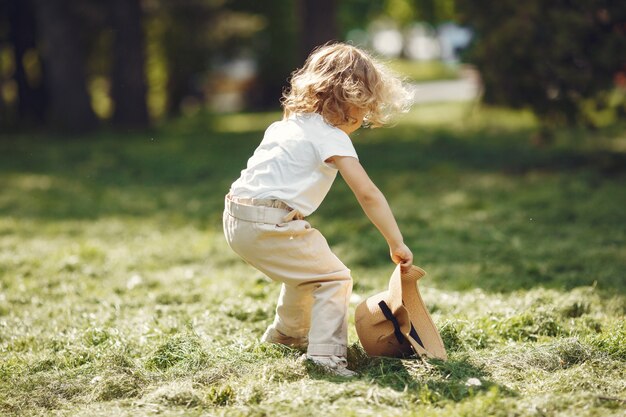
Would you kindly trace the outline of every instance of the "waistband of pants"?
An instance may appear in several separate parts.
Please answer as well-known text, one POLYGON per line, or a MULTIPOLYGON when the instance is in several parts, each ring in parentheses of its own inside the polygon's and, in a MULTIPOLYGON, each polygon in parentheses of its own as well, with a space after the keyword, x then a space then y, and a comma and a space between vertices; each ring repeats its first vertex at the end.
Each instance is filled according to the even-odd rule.
POLYGON ((283 202, 276 200, 253 199, 236 197, 229 194, 225 198, 225 210, 232 216, 241 220, 259 223, 276 224, 285 223, 295 219, 301 220, 305 217, 297 210, 293 209, 283 202))

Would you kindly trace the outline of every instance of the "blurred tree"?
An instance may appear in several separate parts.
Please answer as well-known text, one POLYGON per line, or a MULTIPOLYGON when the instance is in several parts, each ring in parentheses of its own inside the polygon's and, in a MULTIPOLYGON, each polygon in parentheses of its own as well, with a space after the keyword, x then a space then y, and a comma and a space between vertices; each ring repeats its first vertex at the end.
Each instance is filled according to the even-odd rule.
POLYGON ((339 32, 337 18, 337 0, 300 0, 298 4, 300 36, 299 55, 300 61, 303 62, 314 48, 327 42, 339 39, 339 32))
POLYGON ((78 0, 32 0, 40 32, 42 61, 45 69, 44 74, 45 84, 49 98, 49 106, 46 117, 49 123, 61 129, 72 131, 83 131, 93 129, 97 124, 97 120, 91 106, 86 84, 85 59, 85 46, 77 28, 79 16, 75 13, 78 0))
MULTIPOLYGON (((12 123, 24 126, 40 123, 45 119, 48 125, 67 131, 83 131, 93 129, 98 123, 92 108, 99 108, 98 115, 102 117, 102 99, 109 105, 109 78, 112 84, 111 95, 116 104, 113 119, 114 124, 126 126, 145 126, 147 122, 143 35, 139 0, 114 0, 104 4, 96 0, 0 0, 0 7, 7 10, 9 24, 8 39, 14 55, 13 64, 15 68, 12 75, 18 91, 17 112, 12 123)), ((10 123, 3 117, 3 124, 10 123)))
POLYGON ((43 85, 41 78, 42 70, 36 44, 36 24, 30 0, 22 0, 20 1, 6 1, 9 21, 9 41, 13 47, 13 58, 15 69, 14 78, 17 85, 18 100, 17 107, 17 119, 21 125, 39 125, 43 123, 46 100, 43 85))
POLYGON ((456 4, 457 0, 411 0, 415 9, 415 20, 424 21, 434 25, 442 23, 446 21, 452 21, 456 19, 456 4))
POLYGON ((258 88, 252 98, 252 104, 258 108, 277 108, 283 91, 288 85, 289 76, 298 67, 302 66, 309 53, 316 47, 340 38, 338 19, 338 0, 299 0, 295 2, 288 0, 278 0, 272 2, 260 3, 252 8, 266 19, 267 25, 261 34, 263 41, 258 44, 257 54, 259 62, 259 79, 258 88))
POLYGON ((385 9, 383 0, 340 0, 338 6, 338 20, 340 29, 342 32, 342 38, 345 38, 349 31, 356 30, 362 30, 366 29, 370 21, 382 15, 385 9))
POLYGON ((199 78, 208 71, 210 64, 210 58, 213 54, 216 46, 211 41, 210 34, 211 28, 215 26, 220 2, 201 0, 196 1, 188 0, 174 1, 158 0, 158 5, 153 8, 152 18, 155 24, 164 27, 159 31, 163 37, 158 40, 162 45, 167 73, 167 95, 166 114, 171 115, 179 114, 183 101, 186 97, 199 94, 198 88, 199 78))
MULTIPOLYGON (((421 0, 385 0, 384 9, 387 15, 392 18, 395 22, 401 26, 408 24, 414 21, 416 16, 416 3, 421 0)), ((435 0, 428 0, 424 2, 430 5, 435 0)))
POLYGON ((298 3, 291 0, 276 0, 269 2, 259 2, 255 0, 238 0, 234 2, 238 10, 245 10, 256 14, 264 20, 263 28, 253 37, 251 44, 255 59, 258 63, 258 76, 254 87, 250 90, 247 98, 250 106, 257 109, 278 109, 283 89, 287 87, 289 75, 298 65, 303 65, 299 58, 302 52, 298 51, 300 34, 304 30, 298 20, 298 15, 297 11, 298 3))
POLYGON ((340 0, 338 6, 339 22, 344 35, 350 30, 366 28, 372 20, 385 16, 389 17, 402 27, 416 21, 425 22, 435 25, 443 22, 456 20, 456 0, 340 0))
POLYGON ((150 42, 160 44, 158 49, 162 51, 167 81, 167 97, 166 114, 171 116, 179 113, 186 103, 193 102, 202 103, 213 92, 209 78, 215 65, 233 60, 245 53, 249 52, 258 59, 261 81, 259 89, 254 96, 257 103, 263 95, 264 86, 268 85, 280 71, 280 60, 289 61, 290 51, 279 46, 284 44, 285 27, 290 26, 289 11, 279 7, 282 3, 291 3, 286 0, 277 0, 267 4, 249 0, 182 0, 173 2, 166 0, 154 0, 148 12, 148 24, 155 35, 151 37, 150 42), (269 54, 268 43, 279 47, 280 54, 269 54), (276 65, 270 70, 266 69, 268 62, 276 65))
POLYGON ((476 35, 469 57, 477 66, 481 73, 485 88, 484 98, 488 103, 501 104, 517 107, 527 107, 533 110, 543 123, 544 129, 556 125, 593 124, 585 109, 591 99, 598 107, 606 104, 609 91, 614 88, 614 75, 626 66, 626 2, 605 0, 555 0, 548 2, 540 0, 503 0, 496 2, 484 0, 458 0, 458 7, 466 23, 475 29, 476 35))
POLYGON ((109 0, 108 6, 110 14, 110 24, 114 32, 113 50, 112 54, 113 59, 111 75, 111 97, 114 103, 113 123, 117 126, 132 127, 144 127, 148 125, 148 115, 146 103, 146 85, 144 36, 142 28, 142 13, 139 0, 109 0))

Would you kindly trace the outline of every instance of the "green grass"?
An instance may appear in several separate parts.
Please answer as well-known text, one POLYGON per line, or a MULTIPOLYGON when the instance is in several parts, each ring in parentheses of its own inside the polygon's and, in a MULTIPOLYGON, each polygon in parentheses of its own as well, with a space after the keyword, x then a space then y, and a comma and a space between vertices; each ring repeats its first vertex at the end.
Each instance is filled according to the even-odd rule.
MULTIPOLYGON (((393 128, 358 132, 354 138, 361 160, 392 205, 417 264, 428 271, 421 288, 449 352, 448 362, 368 358, 360 347, 354 327, 350 326, 349 364, 362 375, 349 382, 298 362, 300 352, 257 342, 271 320, 279 287, 239 260, 225 244, 220 227, 223 196, 259 140, 264 126, 278 114, 260 114, 180 119, 146 134, 103 133, 89 137, 67 138, 38 134, 0 136, 0 415, 84 416, 201 415, 246 416, 290 415, 389 416, 621 416, 626 406, 626 228, 626 142, 623 125, 594 132, 561 131, 553 145, 539 149, 529 144, 535 122, 526 114, 448 104, 416 108, 393 128)), ((327 237, 332 247, 353 271, 355 295, 363 297, 382 290, 393 268, 384 243, 340 178, 322 206, 310 219, 327 237)))
POLYGON ((442 80, 453 79, 459 78, 459 70, 458 66, 435 60, 431 61, 415 61, 404 59, 395 59, 387 62, 390 68, 397 73, 405 77, 409 80, 415 82, 422 82, 442 80))

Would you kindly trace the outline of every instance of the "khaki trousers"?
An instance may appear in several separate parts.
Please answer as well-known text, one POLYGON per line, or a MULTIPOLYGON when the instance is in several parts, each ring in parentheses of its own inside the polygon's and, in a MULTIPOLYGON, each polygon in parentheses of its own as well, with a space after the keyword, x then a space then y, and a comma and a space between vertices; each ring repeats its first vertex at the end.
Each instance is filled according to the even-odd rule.
POLYGON ((248 263, 272 279, 282 283, 273 325, 275 329, 288 336, 296 338, 308 336, 309 343, 307 353, 311 355, 329 356, 333 355, 345 357, 347 344, 347 314, 352 285, 350 270, 332 253, 325 238, 295 211, 279 201, 269 200, 243 199, 227 196, 223 219, 224 233, 231 248, 248 263))

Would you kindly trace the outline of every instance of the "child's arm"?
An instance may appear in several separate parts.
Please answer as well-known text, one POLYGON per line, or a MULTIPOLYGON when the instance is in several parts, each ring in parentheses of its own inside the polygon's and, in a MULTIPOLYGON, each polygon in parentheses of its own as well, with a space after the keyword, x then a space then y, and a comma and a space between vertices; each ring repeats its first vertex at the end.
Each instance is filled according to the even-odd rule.
POLYGON ((342 176, 355 195, 367 216, 378 229, 386 240, 389 246, 392 259, 395 263, 400 263, 403 272, 408 271, 412 264, 413 260, 413 256, 409 248, 404 244, 402 235, 387 201, 382 193, 371 180, 358 160, 353 157, 347 157, 335 156, 326 162, 333 162, 340 172, 342 176))

